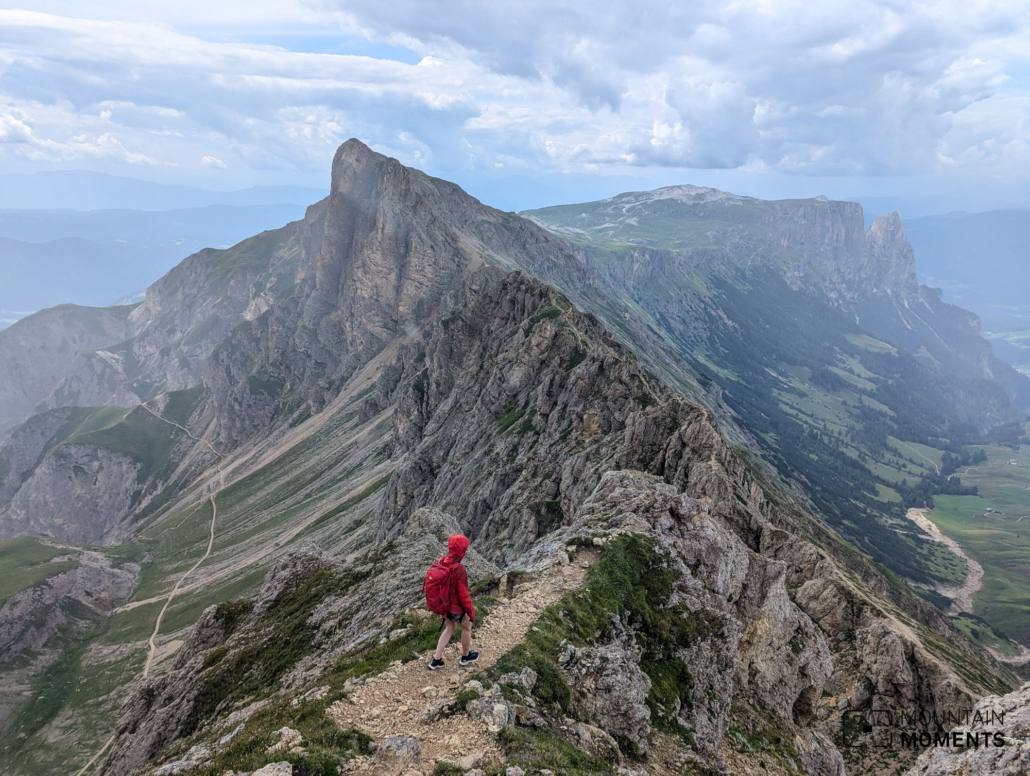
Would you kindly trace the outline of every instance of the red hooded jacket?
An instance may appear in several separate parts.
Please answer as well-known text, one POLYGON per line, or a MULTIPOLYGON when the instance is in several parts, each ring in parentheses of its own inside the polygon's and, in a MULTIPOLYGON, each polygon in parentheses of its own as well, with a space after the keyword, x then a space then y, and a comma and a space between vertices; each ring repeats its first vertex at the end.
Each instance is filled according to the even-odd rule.
POLYGON ((444 563, 451 567, 451 614, 467 613, 471 621, 475 619, 475 613, 468 585, 467 571, 461 563, 469 545, 469 541, 464 535, 454 535, 449 538, 448 545, 448 556, 444 559, 444 563))

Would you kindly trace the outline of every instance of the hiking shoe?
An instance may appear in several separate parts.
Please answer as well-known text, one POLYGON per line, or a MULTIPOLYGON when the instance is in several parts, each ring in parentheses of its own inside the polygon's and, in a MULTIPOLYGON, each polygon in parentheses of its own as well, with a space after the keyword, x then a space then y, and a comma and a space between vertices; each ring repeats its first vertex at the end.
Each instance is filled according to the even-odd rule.
POLYGON ((464 656, 460 659, 460 665, 465 666, 469 665, 475 662, 479 659, 479 653, 474 651, 470 651, 468 655, 464 656))
POLYGON ((429 670, 435 670, 444 667, 445 663, 442 659, 436 659, 432 659, 428 665, 429 670))

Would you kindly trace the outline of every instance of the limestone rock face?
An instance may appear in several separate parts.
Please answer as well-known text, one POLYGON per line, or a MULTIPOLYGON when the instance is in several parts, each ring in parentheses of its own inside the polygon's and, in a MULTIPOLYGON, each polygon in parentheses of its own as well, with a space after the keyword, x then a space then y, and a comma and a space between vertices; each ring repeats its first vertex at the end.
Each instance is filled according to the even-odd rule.
POLYGON ((676 398, 648 377, 638 362, 595 321, 575 310, 567 300, 539 282, 515 272, 435 327, 421 345, 423 357, 380 380, 380 396, 398 403, 395 419, 398 439, 408 455, 391 480, 377 514, 379 540, 398 535, 415 509, 431 504, 455 515, 466 534, 490 548, 495 559, 513 560, 537 538, 558 526, 591 491, 605 469, 620 465, 672 470, 674 476, 704 478, 703 470, 690 468, 694 455, 687 445, 707 439, 705 410, 676 398), (679 426, 685 428, 678 448, 662 449, 679 426))
POLYGON ((132 527, 122 525, 135 493, 139 490, 137 474, 140 465, 127 456, 92 445, 66 444, 48 455, 16 492, 0 524, 0 537, 24 535, 55 535, 67 540, 90 544, 113 542, 130 534, 132 527))
POLYGON ((1019 776, 1030 772, 1030 682, 1016 691, 1003 696, 988 696, 980 700, 973 708, 967 724, 953 728, 951 734, 964 744, 968 736, 979 735, 979 739, 970 738, 967 746, 930 747, 919 758, 916 764, 907 772, 905 776, 956 776, 963 774, 982 776, 1019 776), (989 736, 991 745, 983 745, 984 736, 989 736), (974 739, 982 742, 979 747, 973 746, 974 739), (995 741, 995 733, 999 733, 999 741, 995 741))
POLYGON ((913 296, 918 294, 919 287, 916 275, 916 263, 913 249, 908 240, 905 228, 897 212, 877 217, 866 233, 865 263, 860 279, 868 289, 880 288, 895 292, 902 296, 913 296))
POLYGON ((702 749, 719 741, 727 730, 731 699, 745 693, 788 724, 804 724, 813 713, 835 664, 822 632, 788 597, 784 565, 751 551, 721 518, 713 515, 706 502, 684 495, 650 475, 631 471, 607 472, 595 490, 576 513, 576 520, 589 525, 609 514, 607 523, 621 530, 632 530, 654 535, 671 554, 681 575, 676 595, 691 611, 703 614, 707 627, 698 627, 698 638, 678 656, 692 669, 692 706, 678 711, 686 726, 703 734, 697 738, 702 749))
POLYGON ((0 508, 9 503, 41 459, 49 443, 61 427, 69 420, 72 410, 66 407, 35 415, 18 427, 10 431, 5 437, 0 435, 0 484, 0 508))
POLYGON ((125 307, 102 309, 84 308, 72 305, 62 305, 32 315, 5 329, 0 337, 0 434, 22 422, 35 413, 57 406, 85 406, 117 403, 108 399, 109 388, 101 398, 95 391, 80 395, 70 389, 59 397, 53 395, 63 380, 83 367, 88 358, 80 353, 123 341, 129 334, 128 316, 131 308, 125 307))
POLYGON ((45 648, 51 637, 69 626, 79 628, 92 625, 127 598, 138 578, 140 566, 132 563, 115 566, 104 554, 93 552, 68 555, 79 562, 78 566, 53 577, 43 584, 30 588, 10 597, 0 609, 0 664, 10 662, 24 653, 39 653, 45 648))
POLYGON ((617 617, 613 617, 614 635, 611 641, 600 646, 580 648, 570 647, 562 658, 562 669, 572 689, 575 704, 582 717, 590 720, 610 735, 628 741, 641 753, 647 753, 649 746, 648 739, 651 733, 650 712, 645 702, 652 685, 650 679, 640 668, 641 649, 636 645, 632 632, 626 630, 617 617))

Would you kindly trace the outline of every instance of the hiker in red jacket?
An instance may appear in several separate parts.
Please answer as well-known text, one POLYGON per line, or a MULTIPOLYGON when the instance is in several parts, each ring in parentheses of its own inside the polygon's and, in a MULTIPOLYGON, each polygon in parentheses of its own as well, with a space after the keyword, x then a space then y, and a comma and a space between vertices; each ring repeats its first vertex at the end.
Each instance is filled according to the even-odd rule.
POLYGON ((440 581, 445 587, 439 591, 446 613, 440 612, 444 618, 444 630, 439 639, 433 660, 428 664, 429 670, 435 670, 444 666, 443 653, 456 628, 460 623, 462 656, 460 665, 465 666, 478 661, 479 653, 469 650, 473 623, 475 613, 468 586, 467 572, 461 562, 469 546, 469 541, 464 535, 452 535, 448 542, 448 555, 437 562, 427 575, 427 586, 432 585, 432 578, 436 570, 443 571, 446 578, 440 581))

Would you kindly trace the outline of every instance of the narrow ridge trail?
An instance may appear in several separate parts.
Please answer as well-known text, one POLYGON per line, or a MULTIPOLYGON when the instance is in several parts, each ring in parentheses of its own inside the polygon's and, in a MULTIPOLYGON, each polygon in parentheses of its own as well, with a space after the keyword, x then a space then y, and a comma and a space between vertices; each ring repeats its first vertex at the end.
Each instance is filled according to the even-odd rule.
MULTIPOLYGON (((422 773, 430 773, 438 759, 456 760, 482 753, 481 767, 489 761, 500 762, 503 758, 496 734, 482 721, 461 714, 438 719, 432 712, 432 706, 454 701, 473 675, 494 665, 501 656, 525 639, 533 623, 548 606, 585 583, 588 568, 596 563, 600 555, 598 550, 580 550, 574 565, 550 567, 535 578, 517 582, 510 599, 500 598, 481 627, 474 626, 472 648, 480 653, 478 662, 463 668, 459 666, 460 644, 456 634, 445 652, 445 668, 430 672, 427 667, 431 652, 403 665, 396 664, 352 690, 346 699, 334 703, 326 712, 341 729, 356 728, 380 741, 390 736, 407 736, 417 739, 422 749, 422 773)), ((356 763, 355 773, 374 774, 375 765, 363 760, 356 763)))

